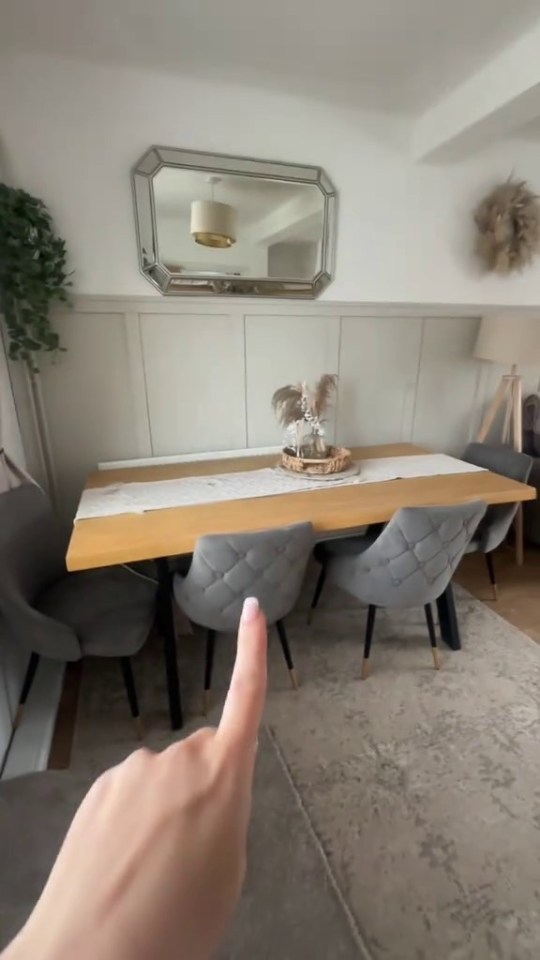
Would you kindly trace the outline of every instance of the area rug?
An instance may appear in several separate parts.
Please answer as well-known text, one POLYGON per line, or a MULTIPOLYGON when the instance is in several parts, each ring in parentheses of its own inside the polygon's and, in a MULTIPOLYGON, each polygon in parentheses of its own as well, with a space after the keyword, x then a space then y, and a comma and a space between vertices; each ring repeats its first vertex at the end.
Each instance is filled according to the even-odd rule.
MULTIPOLYGON (((254 796, 254 809, 250 833, 248 875, 241 904, 227 942, 219 954, 219 960, 312 960, 316 957, 355 960, 359 955, 359 938, 307 818, 291 784, 286 770, 268 732, 263 730, 260 737, 254 796)), ((81 760, 79 772, 55 771, 13 779, 0 784, 0 856, 5 868, 0 871, 0 951, 23 925, 42 889, 71 818, 93 778, 81 760)))
MULTIPOLYGON (((302 686, 292 692, 277 640, 271 644, 269 693, 265 720, 268 730, 266 772, 257 795, 248 886, 227 957, 242 960, 254 957, 272 960, 361 956, 379 960, 488 960, 537 960, 540 946, 540 650, 537 644, 459 588, 456 592, 464 649, 456 654, 442 647, 442 670, 434 670, 422 611, 378 613, 372 652, 372 676, 360 681, 361 641, 366 612, 344 594, 329 588, 313 624, 307 627, 305 614, 311 586, 289 622, 290 640, 302 686), (308 824, 310 858, 290 857, 299 823, 308 824), (256 878, 264 873, 263 895, 256 893, 256 878)), ((97 660, 86 668, 71 768, 92 775, 129 752, 135 745, 117 665, 97 660)), ((158 749, 172 740, 167 728, 165 688, 159 648, 150 644, 142 653, 135 668, 148 730, 147 744, 158 749)), ((181 638, 180 662, 188 732, 199 725, 204 645, 202 635, 181 638)), ((215 706, 209 721, 216 722, 233 660, 234 638, 220 637, 216 649, 215 706)))

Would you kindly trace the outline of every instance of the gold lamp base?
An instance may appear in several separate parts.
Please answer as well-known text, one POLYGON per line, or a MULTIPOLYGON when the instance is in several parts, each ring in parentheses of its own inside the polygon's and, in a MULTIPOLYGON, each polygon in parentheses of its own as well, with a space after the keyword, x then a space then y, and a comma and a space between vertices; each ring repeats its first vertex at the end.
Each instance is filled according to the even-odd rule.
POLYGON ((216 248, 229 248, 233 245, 234 241, 231 237, 213 233, 204 233, 200 232, 193 235, 195 242, 200 245, 216 248))

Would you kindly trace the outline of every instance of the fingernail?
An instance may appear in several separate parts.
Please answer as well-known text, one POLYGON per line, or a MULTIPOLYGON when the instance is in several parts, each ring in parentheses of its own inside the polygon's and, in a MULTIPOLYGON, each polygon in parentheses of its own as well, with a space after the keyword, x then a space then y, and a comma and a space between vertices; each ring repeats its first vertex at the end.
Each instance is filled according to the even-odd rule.
POLYGON ((259 603, 256 597, 247 597, 244 602, 241 618, 241 623, 250 623, 255 620, 259 612, 259 603))

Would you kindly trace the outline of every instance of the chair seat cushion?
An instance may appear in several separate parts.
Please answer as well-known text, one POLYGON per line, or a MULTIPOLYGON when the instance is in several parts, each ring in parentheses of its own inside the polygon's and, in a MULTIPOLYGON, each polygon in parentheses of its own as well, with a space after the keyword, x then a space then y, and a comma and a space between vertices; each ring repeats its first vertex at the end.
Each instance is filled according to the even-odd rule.
POLYGON ((476 535, 470 542, 465 550, 465 554, 468 554, 482 551, 482 545, 480 537, 476 535))
POLYGON ((80 642, 82 655, 109 656, 132 656, 144 645, 153 621, 155 608, 156 585, 146 579, 119 567, 70 574, 48 588, 39 596, 36 606, 43 613, 72 627, 80 642))

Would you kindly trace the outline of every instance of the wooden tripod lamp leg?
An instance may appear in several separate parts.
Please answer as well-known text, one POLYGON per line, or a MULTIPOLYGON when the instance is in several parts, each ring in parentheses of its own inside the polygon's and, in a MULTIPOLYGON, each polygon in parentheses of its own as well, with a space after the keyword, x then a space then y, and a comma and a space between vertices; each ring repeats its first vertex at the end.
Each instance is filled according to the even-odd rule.
MULTIPOLYGON (((517 366, 512 366, 511 374, 503 377, 487 410, 477 438, 478 442, 485 442, 501 410, 506 403, 501 441, 508 444, 511 440, 514 450, 522 451, 522 379, 517 373, 517 366)), ((521 504, 517 511, 514 525, 515 535, 515 552, 517 565, 522 565, 524 560, 523 508, 521 504)))
POLYGON ((513 382, 510 382, 506 397, 506 408, 503 425, 502 438, 502 443, 506 444, 510 443, 511 435, 511 431, 513 427, 514 418, 513 416, 514 410, 513 406, 514 402, 514 395, 513 382))
POLYGON ((522 431, 522 380, 520 376, 516 376, 513 381, 513 400, 512 404, 513 408, 513 421, 514 449, 521 453, 523 440, 522 431))
POLYGON ((508 380, 502 379, 499 385, 491 403, 487 410, 477 438, 478 442, 485 442, 499 411, 503 404, 508 390, 508 380))

